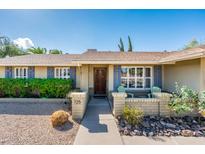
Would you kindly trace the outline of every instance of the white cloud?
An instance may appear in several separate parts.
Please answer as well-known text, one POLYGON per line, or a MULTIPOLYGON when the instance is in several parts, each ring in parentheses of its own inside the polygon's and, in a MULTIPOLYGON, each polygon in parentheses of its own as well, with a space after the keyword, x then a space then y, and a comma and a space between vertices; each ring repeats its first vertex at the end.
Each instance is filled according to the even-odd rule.
POLYGON ((17 45, 17 46, 21 48, 26 49, 33 47, 34 45, 31 39, 27 38, 18 38, 15 40, 13 40, 13 43, 17 45))

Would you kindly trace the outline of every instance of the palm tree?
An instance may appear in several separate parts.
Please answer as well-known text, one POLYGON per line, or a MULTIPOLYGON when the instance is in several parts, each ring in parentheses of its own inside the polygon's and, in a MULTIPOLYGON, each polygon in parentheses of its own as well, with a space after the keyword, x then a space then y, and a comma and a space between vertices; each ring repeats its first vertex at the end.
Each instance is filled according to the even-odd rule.
POLYGON ((120 39, 120 44, 118 44, 119 50, 122 52, 126 51, 124 49, 124 44, 121 38, 120 39))
POLYGON ((47 54, 47 49, 46 48, 42 48, 38 47, 37 48, 33 47, 28 49, 27 48, 27 52, 31 54, 47 54))
POLYGON ((56 49, 51 49, 53 50, 49 50, 49 54, 63 54, 63 51, 56 49))
POLYGON ((128 48, 128 52, 132 52, 133 51, 132 44, 130 37, 129 35, 128 37, 128 46, 129 44, 128 48))

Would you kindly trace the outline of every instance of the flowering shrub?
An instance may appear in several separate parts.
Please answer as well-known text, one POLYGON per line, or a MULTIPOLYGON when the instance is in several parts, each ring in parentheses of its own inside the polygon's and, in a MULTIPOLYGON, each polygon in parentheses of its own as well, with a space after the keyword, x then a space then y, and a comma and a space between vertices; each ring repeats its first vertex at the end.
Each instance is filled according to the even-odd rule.
POLYGON ((199 113, 203 116, 205 117, 205 91, 203 91, 200 96, 200 102, 198 104, 199 113))
POLYGON ((176 93, 173 93, 173 96, 169 103, 169 107, 178 114, 182 114, 188 112, 193 111, 194 108, 197 107, 197 106, 199 102, 199 94, 195 91, 191 89, 186 86, 179 87, 179 86, 176 82, 176 93))

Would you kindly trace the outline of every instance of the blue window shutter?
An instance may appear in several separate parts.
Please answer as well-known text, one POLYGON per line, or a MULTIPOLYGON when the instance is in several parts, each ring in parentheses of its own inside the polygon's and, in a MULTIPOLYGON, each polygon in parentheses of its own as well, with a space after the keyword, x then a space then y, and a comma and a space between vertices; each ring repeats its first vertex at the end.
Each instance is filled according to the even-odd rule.
POLYGON ((70 67, 70 79, 71 77, 73 84, 72 82, 72 87, 75 88, 76 86, 76 67, 70 67))
POLYGON ((54 78, 54 67, 47 67, 47 78, 54 78))
POLYGON ((28 69, 28 78, 35 78, 35 67, 33 66, 29 66, 28 69))
POLYGON ((117 89, 121 84, 121 66, 119 65, 115 65, 114 68, 114 88, 115 92, 117 89))
POLYGON ((12 67, 10 66, 6 66, 5 69, 5 78, 12 78, 14 73, 12 67))
POLYGON ((157 65, 155 66, 154 67, 154 86, 156 86, 162 88, 162 66, 161 65, 157 65))

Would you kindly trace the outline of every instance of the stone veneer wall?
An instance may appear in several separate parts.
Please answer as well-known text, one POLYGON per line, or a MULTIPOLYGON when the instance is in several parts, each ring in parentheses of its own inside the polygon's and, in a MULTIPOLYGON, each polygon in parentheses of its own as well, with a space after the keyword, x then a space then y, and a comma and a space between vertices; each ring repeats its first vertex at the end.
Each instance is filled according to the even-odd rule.
POLYGON ((166 116, 170 116, 171 113, 169 108, 168 107, 168 103, 171 97, 171 95, 167 93, 154 93, 153 96, 155 98, 127 98, 126 99, 127 95, 126 93, 112 93, 113 99, 113 112, 114 116, 117 116, 122 114, 123 109, 125 105, 127 105, 134 108, 139 108, 143 110, 145 115, 157 115, 166 116))
POLYGON ((88 92, 73 92, 71 93, 72 103, 72 118, 75 119, 80 119, 80 121, 83 117, 85 113, 86 109, 89 96, 88 97, 88 92))

